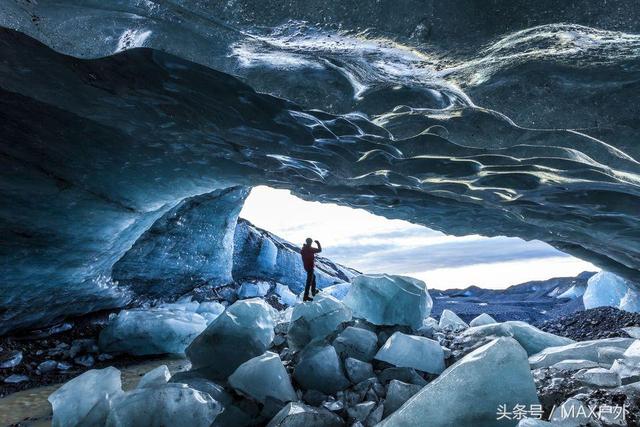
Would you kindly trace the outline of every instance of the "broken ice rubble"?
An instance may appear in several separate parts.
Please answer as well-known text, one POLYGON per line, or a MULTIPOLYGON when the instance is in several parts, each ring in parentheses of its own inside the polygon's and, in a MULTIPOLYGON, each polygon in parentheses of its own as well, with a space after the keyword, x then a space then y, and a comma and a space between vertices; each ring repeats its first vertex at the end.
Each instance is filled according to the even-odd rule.
POLYGON ((349 326, 342 331, 334 340, 332 344, 339 354, 358 359, 365 362, 371 361, 377 352, 378 342, 378 336, 373 332, 365 329, 349 326))
POLYGON ((481 326, 472 327, 464 331, 460 337, 460 341, 467 347, 474 347, 481 343, 499 337, 513 337, 519 342, 529 355, 535 354, 549 347, 554 347, 573 343, 573 340, 542 331, 541 330, 522 321, 509 321, 501 323, 494 323, 481 326))
POLYGON ((271 352, 267 352, 262 355, 253 358, 241 364, 228 379, 229 384, 235 389, 253 398, 262 403, 265 403, 267 397, 271 397, 281 402, 286 402, 298 400, 286 370, 278 354, 271 352))
POLYGON ((344 322, 351 320, 352 316, 351 311, 345 304, 331 296, 320 293, 312 301, 303 304, 299 304, 294 307, 291 319, 287 333, 287 341, 291 349, 298 350, 304 348, 308 343, 314 340, 323 338, 335 331, 338 325, 344 322))
POLYGON ((148 309, 121 310, 100 333, 99 344, 102 351, 116 353, 120 352, 137 355, 172 354, 184 354, 186 347, 214 320, 224 311, 224 306, 216 302, 204 302, 200 303, 186 299, 173 303, 161 304, 160 306, 148 309))
POLYGON ((432 300, 423 281, 409 277, 393 275, 381 274, 377 275, 361 275, 354 278, 348 293, 343 302, 352 309, 354 317, 362 318, 376 325, 406 325, 416 328, 421 326, 424 318, 430 315, 432 304, 432 300))
POLYGON ((626 350, 635 340, 628 338, 609 338, 607 339, 595 340, 578 342, 562 346, 547 348, 536 354, 532 355, 529 359, 532 369, 534 369, 551 366, 559 362, 570 359, 579 359, 612 365, 616 357, 609 357, 607 352, 602 350, 613 349, 626 350))
POLYGON ((440 373, 445 369, 444 360, 444 353, 442 348, 438 342, 428 338, 409 335, 399 332, 395 332, 380 349, 376 354, 375 359, 387 362, 396 366, 412 368, 425 372, 436 374, 440 373))
POLYGON ((112 367, 90 370, 67 382, 48 397, 53 409, 52 427, 59 427, 71 426, 81 424, 95 406, 94 414, 102 408, 103 415, 97 418, 104 418, 108 409, 108 400, 112 397, 117 396, 122 393, 120 371, 112 367))
POLYGON ((162 386, 139 388, 112 399, 111 407, 106 420, 106 427, 168 426, 177 427, 209 427, 222 410, 221 405, 206 394, 179 383, 170 383, 162 386))
POLYGON ((310 390, 316 390, 330 394, 344 389, 349 385, 349 381, 344 376, 340 360, 333 346, 329 345, 313 344, 309 344, 300 354, 300 359, 294 370, 294 377, 299 384, 305 389, 310 390))
POLYGON ((294 402, 288 404, 281 410, 277 414, 269 423, 266 427, 343 427, 344 423, 341 418, 327 410, 313 407, 300 403, 294 402))
POLYGON ((211 379, 225 379, 242 363, 265 352, 270 345, 274 337, 274 327, 273 310, 263 299, 254 299, 240 300, 231 305, 200 334, 188 347, 186 353, 192 364, 192 369, 201 372, 204 377, 211 379))
POLYGON ((465 322, 453 312, 450 310, 446 309, 442 311, 439 323, 439 328, 445 330, 453 331, 457 331, 464 330, 470 326, 465 322))
POLYGON ((489 324, 497 323, 495 319, 489 315, 485 313, 483 313, 471 320, 469 324, 470 327, 481 326, 489 324))
POLYGON ((527 360, 527 354, 517 341, 512 338, 499 338, 470 353, 446 370, 436 379, 430 383, 381 423, 380 427, 423 425, 427 419, 430 427, 468 426, 485 427, 496 426, 496 411, 500 404, 512 409, 516 404, 527 406, 538 403, 536 389, 527 360))
POLYGON ((197 313, 181 310, 159 309, 145 309, 123 310, 100 332, 99 344, 102 351, 113 353, 121 352, 136 355, 147 355, 171 353, 176 354, 183 354, 186 347, 208 326, 205 318, 197 313))

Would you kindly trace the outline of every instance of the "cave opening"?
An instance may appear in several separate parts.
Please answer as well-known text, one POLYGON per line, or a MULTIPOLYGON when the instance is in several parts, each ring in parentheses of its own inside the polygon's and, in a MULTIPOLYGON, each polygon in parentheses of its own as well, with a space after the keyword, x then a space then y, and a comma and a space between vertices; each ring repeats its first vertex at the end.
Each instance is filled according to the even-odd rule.
POLYGON ((595 271, 600 270, 590 263, 562 252, 541 241, 530 241, 509 237, 486 237, 478 235, 453 236, 402 220, 385 218, 362 209, 304 200, 293 195, 289 191, 263 186, 253 187, 243 206, 240 217, 297 245, 301 245, 306 237, 318 238, 323 244, 323 255, 339 263, 365 273, 407 275, 425 281, 430 288, 441 289, 462 288, 477 286, 482 288, 499 289, 525 282, 560 277, 575 276, 584 271, 595 271))

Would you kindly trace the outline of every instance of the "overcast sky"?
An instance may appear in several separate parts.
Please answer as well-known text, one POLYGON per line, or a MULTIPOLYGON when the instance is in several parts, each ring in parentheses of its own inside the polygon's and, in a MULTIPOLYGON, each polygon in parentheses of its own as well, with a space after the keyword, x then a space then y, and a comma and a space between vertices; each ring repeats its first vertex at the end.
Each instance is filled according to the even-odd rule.
POLYGON ((303 201, 286 191, 261 186, 253 189, 240 215, 256 225, 296 244, 302 244, 307 236, 320 241, 323 247, 323 255, 335 261, 367 273, 404 274, 424 280, 430 288, 460 288, 475 285, 487 288, 501 288, 531 280, 540 280, 561 276, 573 276, 585 270, 597 271, 593 265, 560 252, 540 241, 526 242, 520 239, 503 237, 490 238, 474 235, 459 237, 449 236, 425 227, 398 220, 389 220, 362 210, 329 204, 303 201))

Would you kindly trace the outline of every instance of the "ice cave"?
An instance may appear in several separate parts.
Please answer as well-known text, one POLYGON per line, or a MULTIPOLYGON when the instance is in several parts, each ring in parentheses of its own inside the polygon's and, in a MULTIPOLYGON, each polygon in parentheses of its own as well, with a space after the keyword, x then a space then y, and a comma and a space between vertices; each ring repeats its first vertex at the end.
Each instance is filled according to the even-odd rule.
MULTIPOLYGON (((0 0, 0 425, 107 426, 432 427, 639 426, 640 417, 640 9, 634 0, 327 0, 323 2, 263 0, 0 0), (487 246, 493 237, 589 263, 590 270, 556 278, 545 263, 538 264, 539 279, 492 288, 482 287, 472 273, 461 288, 435 286, 428 274, 438 263, 437 247, 394 253, 382 232, 374 244, 360 241, 366 264, 331 245, 305 259, 303 244, 240 215, 256 187, 282 191, 302 201, 353 209, 437 233, 438 239, 461 238, 443 258, 511 261, 522 255, 487 246)), ((292 207, 266 196, 255 212, 276 206, 282 221, 294 227, 292 207)), ((489 274, 508 282, 508 271, 496 269, 489 274)))

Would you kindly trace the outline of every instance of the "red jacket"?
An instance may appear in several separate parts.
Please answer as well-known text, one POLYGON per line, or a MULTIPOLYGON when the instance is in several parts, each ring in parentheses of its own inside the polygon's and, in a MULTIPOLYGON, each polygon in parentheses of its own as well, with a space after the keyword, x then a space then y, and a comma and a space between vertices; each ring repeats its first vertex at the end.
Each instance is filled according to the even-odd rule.
POLYGON ((300 253, 302 257, 303 263, 305 270, 309 271, 314 269, 315 254, 320 252, 321 250, 317 248, 312 247, 305 244, 302 248, 300 253))

